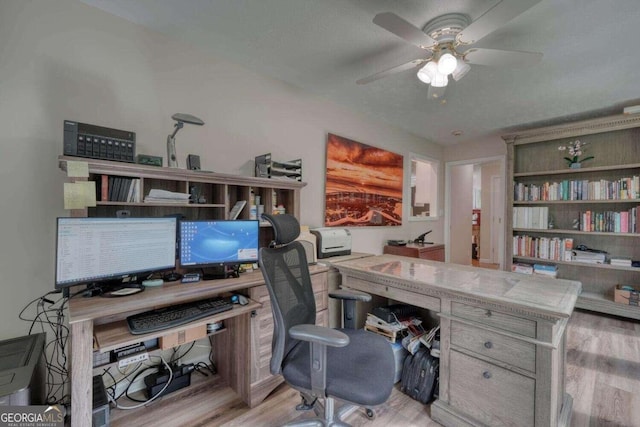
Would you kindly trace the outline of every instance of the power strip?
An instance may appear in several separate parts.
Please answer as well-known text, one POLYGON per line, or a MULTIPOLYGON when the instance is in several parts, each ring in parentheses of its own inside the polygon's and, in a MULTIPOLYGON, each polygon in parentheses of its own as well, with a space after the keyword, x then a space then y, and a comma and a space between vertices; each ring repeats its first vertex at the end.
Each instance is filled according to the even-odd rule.
POLYGON ((138 353, 126 358, 122 359, 118 361, 118 368, 122 368, 134 363, 137 363, 149 360, 149 356, 147 352, 142 352, 144 353, 138 353))

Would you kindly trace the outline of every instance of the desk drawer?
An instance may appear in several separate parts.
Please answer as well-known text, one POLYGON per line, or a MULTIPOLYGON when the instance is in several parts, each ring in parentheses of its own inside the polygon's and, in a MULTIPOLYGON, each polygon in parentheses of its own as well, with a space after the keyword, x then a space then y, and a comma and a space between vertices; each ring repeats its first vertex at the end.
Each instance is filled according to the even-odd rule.
POLYGON ((450 352, 450 369, 449 404, 469 416, 488 426, 512 426, 525 427, 534 425, 535 389, 535 380, 455 351, 450 352))
POLYGON ((326 273, 322 274, 316 274, 311 276, 312 287, 314 292, 314 296, 316 304, 316 312, 327 309, 328 305, 328 277, 326 273))
MULTIPOLYGON (((312 289, 313 288, 317 312, 327 309, 328 305, 328 285, 327 274, 315 274, 311 276, 312 289)), ((269 294, 266 285, 250 288, 248 297, 262 304, 264 309, 271 312, 271 306, 269 294)))
POLYGON ((456 302, 452 302, 452 315, 469 320, 526 336, 532 338, 536 338, 536 323, 535 321, 488 309, 456 302))
POLYGON ((452 321, 451 324, 451 344, 511 365, 527 370, 533 373, 536 367, 535 362, 535 355, 536 349, 534 344, 475 327, 470 325, 452 321))

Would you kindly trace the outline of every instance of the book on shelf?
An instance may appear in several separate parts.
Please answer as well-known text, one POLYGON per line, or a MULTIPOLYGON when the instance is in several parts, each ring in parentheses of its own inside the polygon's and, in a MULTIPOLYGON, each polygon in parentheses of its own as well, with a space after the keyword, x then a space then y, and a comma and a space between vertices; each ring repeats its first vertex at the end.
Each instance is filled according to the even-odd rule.
POLYGON ((548 218, 549 208, 545 206, 537 206, 535 207, 513 207, 513 227, 516 228, 543 229, 548 229, 548 218))
POLYGON ((557 277, 558 271, 557 265, 541 264, 537 263, 533 265, 533 274, 542 275, 550 277, 557 277))
POLYGON ((101 178, 101 196, 100 201, 108 201, 109 199, 109 176, 107 175, 102 175, 101 178))
POLYGON ((587 180, 562 180, 558 182, 546 182, 542 184, 525 184, 521 182, 514 183, 514 201, 558 201, 581 200, 634 200, 640 198, 640 177, 636 175, 634 176, 621 178, 617 180, 609 180, 603 179, 591 181, 587 180))
POLYGON ((233 220, 237 219, 240 213, 246 204, 246 200, 240 200, 235 203, 231 210, 229 214, 229 219, 233 220))
POLYGON ((517 262, 512 264, 511 269, 512 272, 524 274, 533 274, 533 266, 530 264, 517 262))
POLYGON ((609 261, 610 265, 615 266, 624 266, 631 267, 632 265, 632 261, 630 257, 612 256, 609 261))
POLYGON ((601 252, 586 251, 574 249, 572 252, 572 261, 587 263, 601 264, 605 263, 606 254, 601 252))

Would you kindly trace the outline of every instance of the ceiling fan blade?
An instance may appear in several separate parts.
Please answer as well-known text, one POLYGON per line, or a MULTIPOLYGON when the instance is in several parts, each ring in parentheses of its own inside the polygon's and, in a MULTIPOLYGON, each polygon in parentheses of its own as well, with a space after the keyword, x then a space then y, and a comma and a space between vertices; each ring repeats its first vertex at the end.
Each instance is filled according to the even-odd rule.
POLYGON ((428 61, 429 58, 425 59, 417 59, 401 65, 399 65, 372 75, 358 80, 355 82, 359 85, 366 84, 387 76, 413 68, 417 67, 428 61))
POLYGON ((466 63, 490 66, 509 67, 524 67, 536 64, 541 60, 543 54, 535 52, 512 51, 478 48, 472 48, 464 53, 464 58, 466 63))
POLYGON ((384 12, 376 15, 373 20, 375 24, 389 31, 399 37, 421 48, 426 49, 437 44, 437 42, 420 29, 392 12, 384 12))
POLYGON ((502 0, 458 34, 458 39, 464 44, 469 44, 474 43, 501 27, 514 18, 537 4, 541 0, 502 0))
POLYGON ((428 94, 429 99, 433 100, 436 99, 440 99, 444 98, 444 94, 446 90, 446 86, 442 87, 434 87, 433 85, 429 85, 428 94))

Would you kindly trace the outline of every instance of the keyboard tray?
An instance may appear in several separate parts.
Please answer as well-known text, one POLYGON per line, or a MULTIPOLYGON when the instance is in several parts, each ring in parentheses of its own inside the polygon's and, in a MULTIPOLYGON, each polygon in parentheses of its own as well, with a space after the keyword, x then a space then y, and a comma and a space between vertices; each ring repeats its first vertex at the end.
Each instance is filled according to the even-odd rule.
POLYGON ((127 324, 131 333, 137 335, 160 331, 189 323, 196 320, 233 309, 233 305, 229 298, 215 297, 161 308, 152 310, 127 317, 127 324))

